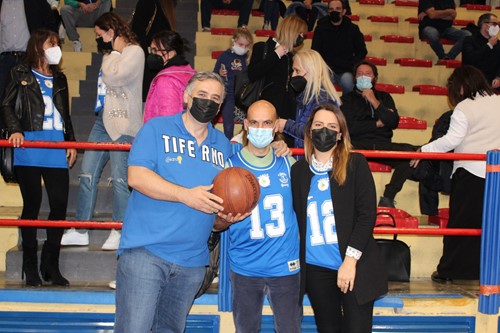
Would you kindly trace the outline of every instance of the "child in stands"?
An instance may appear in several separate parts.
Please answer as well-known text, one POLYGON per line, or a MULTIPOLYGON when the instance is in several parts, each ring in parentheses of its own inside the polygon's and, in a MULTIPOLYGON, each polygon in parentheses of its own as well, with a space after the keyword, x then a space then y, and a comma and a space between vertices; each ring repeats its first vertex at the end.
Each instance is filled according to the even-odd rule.
POLYGON ((234 111, 235 107, 234 90, 234 86, 235 76, 247 67, 248 51, 252 48, 253 42, 252 34, 246 29, 238 28, 235 31, 231 39, 231 47, 222 53, 218 58, 214 67, 214 71, 222 76, 226 83, 226 96, 222 106, 222 112, 224 132, 225 136, 230 140, 234 135, 234 111))

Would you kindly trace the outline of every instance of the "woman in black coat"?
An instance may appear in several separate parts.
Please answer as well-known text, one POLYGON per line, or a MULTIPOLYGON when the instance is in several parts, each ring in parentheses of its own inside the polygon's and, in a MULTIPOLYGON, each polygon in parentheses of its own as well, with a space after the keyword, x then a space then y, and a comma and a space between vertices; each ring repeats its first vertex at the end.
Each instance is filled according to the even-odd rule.
POLYGON ((294 205, 299 225, 301 265, 301 294, 307 293, 313 309, 318 332, 371 332, 374 300, 387 292, 387 277, 377 246, 373 238, 373 230, 376 218, 376 195, 374 183, 367 161, 362 155, 351 152, 351 146, 345 118, 339 109, 332 104, 323 104, 314 109, 305 127, 305 158, 297 162, 292 168, 292 186, 294 205))

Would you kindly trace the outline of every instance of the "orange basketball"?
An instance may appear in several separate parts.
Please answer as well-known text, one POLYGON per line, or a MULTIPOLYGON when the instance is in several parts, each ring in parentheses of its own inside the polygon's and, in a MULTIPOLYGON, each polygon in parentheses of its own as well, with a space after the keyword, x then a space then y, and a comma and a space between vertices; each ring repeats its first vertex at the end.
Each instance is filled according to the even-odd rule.
POLYGON ((260 187, 257 178, 249 171, 240 167, 230 167, 220 172, 214 179, 212 193, 222 198, 224 201, 222 205, 224 208, 223 213, 226 214, 231 213, 235 215, 239 213, 251 212, 258 203, 260 195, 260 187))

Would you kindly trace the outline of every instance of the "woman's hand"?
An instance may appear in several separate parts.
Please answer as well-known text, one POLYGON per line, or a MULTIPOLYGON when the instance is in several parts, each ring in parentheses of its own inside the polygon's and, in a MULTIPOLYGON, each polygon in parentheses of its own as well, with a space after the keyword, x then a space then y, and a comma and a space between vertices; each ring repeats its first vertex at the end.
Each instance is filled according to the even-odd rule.
POLYGON ((287 119, 278 119, 277 122, 277 129, 276 127, 277 132, 283 133, 284 131, 285 126, 287 121, 287 119))
POLYGON ((275 141, 271 143, 271 147, 274 149, 275 153, 276 156, 281 157, 285 156, 289 156, 293 153, 291 151, 285 142, 286 141, 280 140, 279 141, 275 141))
POLYGON ((338 271, 337 284, 343 293, 347 293, 347 291, 352 291, 354 286, 356 273, 356 266, 357 260, 349 256, 345 256, 344 260, 338 271))
POLYGON ((8 140, 8 142, 13 144, 13 147, 20 147, 24 142, 24 136, 23 134, 19 132, 14 132, 16 133, 11 134, 8 140))
POLYGON ((286 47, 282 45, 280 45, 275 48, 275 52, 281 60, 281 56, 282 57, 288 53, 288 51, 286 47))
MULTIPOLYGON (((420 162, 420 159, 411 159, 409 163, 412 168, 416 168, 420 162)), ((419 148, 415 151, 417 152, 421 152, 421 148, 419 148)))
POLYGON ((113 49, 121 53, 125 47, 129 44, 122 36, 119 36, 115 38, 113 42, 113 49))
POLYGON ((70 148, 66 150, 66 156, 68 163, 69 168, 71 168, 74 164, 76 160, 77 156, 77 150, 73 148, 70 148))

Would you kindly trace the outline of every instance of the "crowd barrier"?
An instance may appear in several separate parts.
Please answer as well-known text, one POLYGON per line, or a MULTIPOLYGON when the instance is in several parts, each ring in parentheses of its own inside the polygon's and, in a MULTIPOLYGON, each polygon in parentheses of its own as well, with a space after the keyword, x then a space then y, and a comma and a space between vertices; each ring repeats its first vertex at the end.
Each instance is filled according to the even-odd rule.
MULTIPOLYGON (((423 235, 468 236, 482 236, 481 257, 479 312, 486 314, 497 314, 500 306, 500 226, 498 222, 500 215, 498 207, 500 203, 500 151, 490 151, 486 154, 440 153, 405 152, 387 151, 376 151, 356 150, 368 158, 428 159, 449 160, 487 160, 487 166, 483 221, 483 229, 410 228, 394 228, 378 227, 374 229, 374 234, 400 234, 423 235)), ((68 228, 121 229, 121 222, 60 221, 6 219, 0 219, 0 226, 59 227, 68 228)), ((54 148, 63 149, 68 148, 102 150, 118 150, 125 151, 130 149, 131 144, 100 143, 84 142, 57 142, 35 141, 25 141, 21 147, 28 148, 54 148)), ((228 311, 230 302, 230 294, 222 292, 229 277, 221 277, 221 286, 219 290, 219 311, 228 311)), ((0 147, 12 146, 7 140, 0 140, 0 147)), ((291 153, 299 155, 303 153, 303 149, 293 149, 291 153)))

